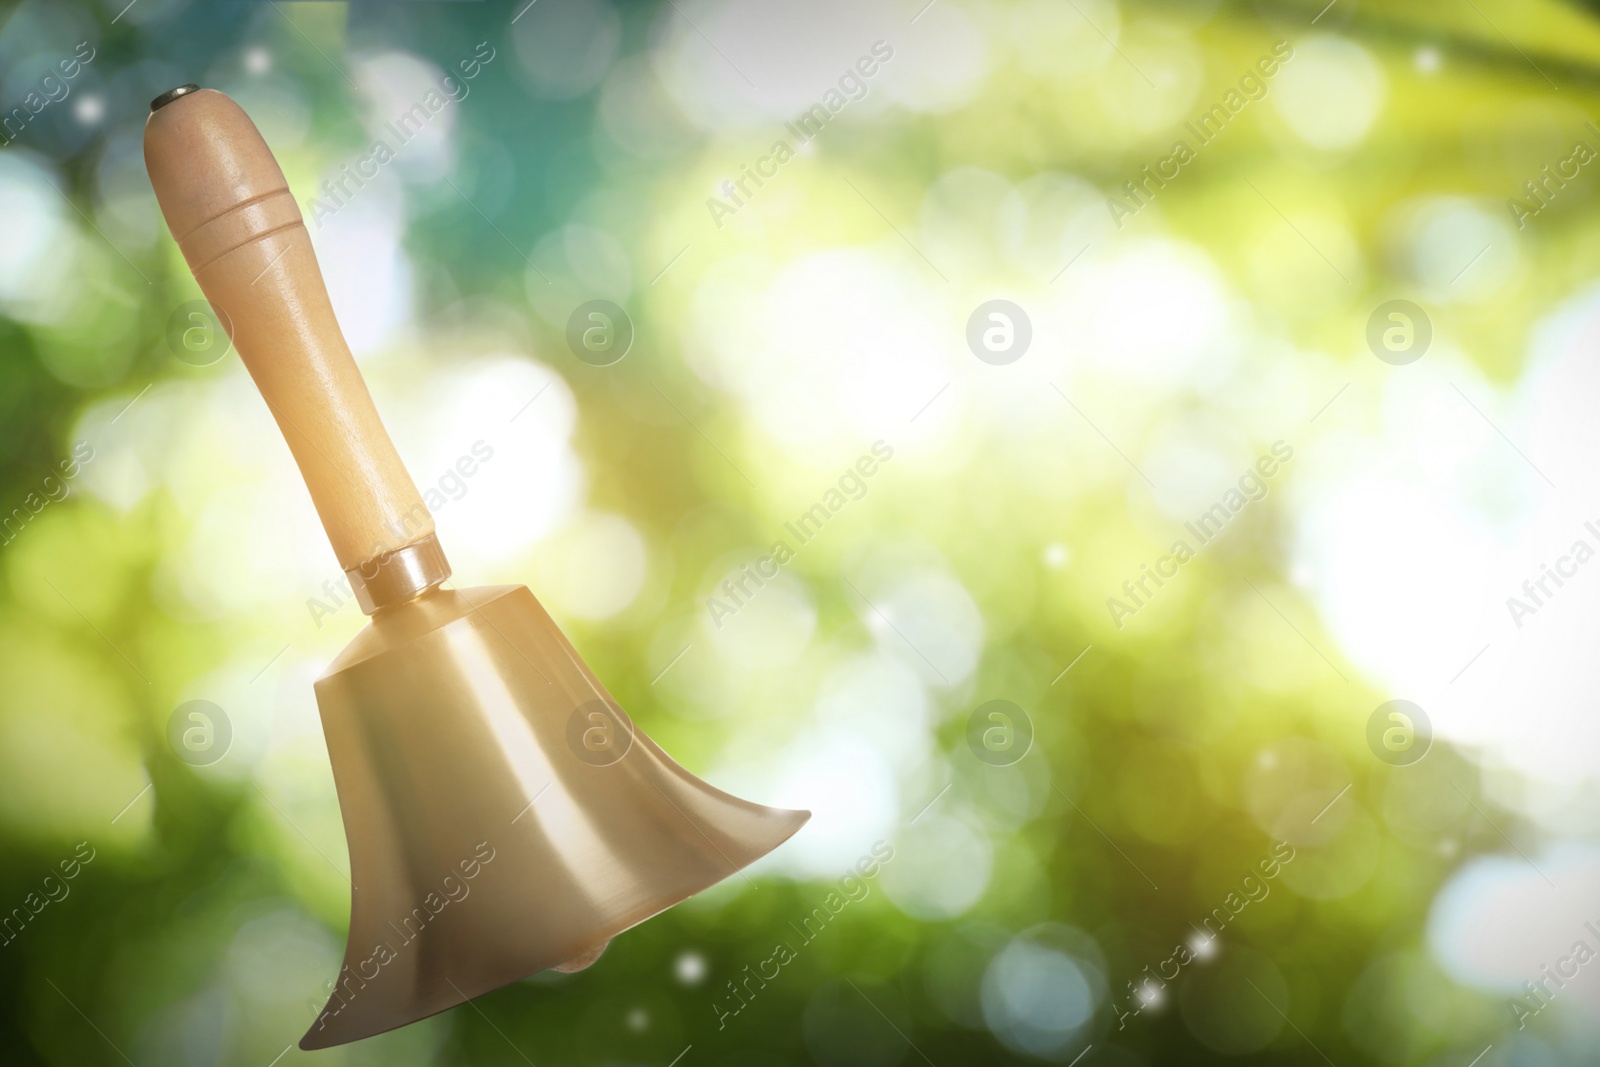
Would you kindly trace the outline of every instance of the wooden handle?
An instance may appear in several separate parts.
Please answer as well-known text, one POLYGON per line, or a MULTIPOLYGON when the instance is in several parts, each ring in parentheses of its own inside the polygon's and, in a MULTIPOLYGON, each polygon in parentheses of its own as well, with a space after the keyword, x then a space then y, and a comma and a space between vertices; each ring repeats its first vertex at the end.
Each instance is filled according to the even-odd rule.
POLYGON ((147 122, 144 149, 148 172, 164 217, 196 280, 222 322, 289 444, 341 566, 347 571, 434 533, 434 522, 381 423, 369 393, 337 323, 300 210, 271 151, 245 112, 226 95, 212 90, 176 91, 159 97, 147 122))

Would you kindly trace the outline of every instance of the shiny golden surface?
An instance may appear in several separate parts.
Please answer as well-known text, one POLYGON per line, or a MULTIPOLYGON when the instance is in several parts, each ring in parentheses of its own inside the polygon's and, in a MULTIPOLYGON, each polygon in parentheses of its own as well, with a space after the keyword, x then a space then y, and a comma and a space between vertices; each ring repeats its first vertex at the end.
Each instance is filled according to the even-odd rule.
POLYGON ((810 813, 762 807, 720 792, 681 768, 629 721, 526 587, 518 586, 431 591, 409 603, 380 611, 315 685, 351 853, 352 913, 347 953, 333 995, 300 1046, 309 1050, 348 1042, 415 1021, 546 968, 591 963, 609 939, 758 859, 796 832, 810 813))

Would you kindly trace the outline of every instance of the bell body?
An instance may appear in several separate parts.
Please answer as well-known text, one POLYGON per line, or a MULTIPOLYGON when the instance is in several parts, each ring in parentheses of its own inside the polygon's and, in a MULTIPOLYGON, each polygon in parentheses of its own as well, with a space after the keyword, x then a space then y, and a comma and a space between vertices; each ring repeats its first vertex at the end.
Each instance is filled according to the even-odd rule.
POLYGON ((681 768, 634 725, 591 673, 526 587, 433 590, 378 613, 315 685, 350 851, 353 889, 350 931, 345 959, 328 1005, 300 1044, 305 1049, 329 1047, 404 1025, 546 968, 590 963, 610 938, 737 871, 777 847, 803 825, 810 813, 763 807, 722 793, 681 768))

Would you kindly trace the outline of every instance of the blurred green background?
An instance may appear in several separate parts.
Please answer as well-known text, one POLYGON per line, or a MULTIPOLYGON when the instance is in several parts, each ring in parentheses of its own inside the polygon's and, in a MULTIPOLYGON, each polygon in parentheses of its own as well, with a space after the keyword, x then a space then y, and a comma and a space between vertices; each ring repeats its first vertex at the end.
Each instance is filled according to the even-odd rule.
POLYGON ((1529 991, 1600 915, 1589 596, 1576 590, 1514 630, 1502 605, 1590 519, 1582 368, 1596 336, 1594 151, 1600 15, 1569 2, 874 2, 221 3, 27 0, 0 15, 0 516, 0 914, 0 1057, 6 1064, 783 1064, 1018 1063, 1593 1064, 1600 1048, 1594 975, 1529 991), (205 308, 151 195, 140 148, 150 98, 190 80, 229 93, 253 116, 297 191, 347 336, 464 584, 528 583, 642 728, 694 773, 743 797, 817 812, 803 833, 753 870, 625 934, 585 973, 540 975, 403 1030, 319 1054, 295 1049, 338 966, 349 905, 346 850, 311 682, 363 624, 266 407, 205 308), (591 367, 568 348, 568 317, 595 298, 624 307, 635 337, 620 363, 591 367), (1028 350, 1001 366, 968 348, 969 318, 989 299, 1013 301, 1032 324, 1028 350), (1435 736, 1416 763, 1368 743, 1369 716, 1392 698, 1420 704, 1435 736), (786 530, 879 443, 892 454, 804 545, 786 530), (880 841, 893 855, 811 943, 793 930, 880 841), (176 709, 198 699, 220 708, 227 738, 213 761, 173 745, 176 709), (450 74, 451 97, 377 169, 372 144, 450 74), (723 584, 783 541, 795 557, 728 615, 723 584), (736 1014, 730 990, 784 941, 799 950, 736 1014), (1293 453, 1241 509, 1226 494, 1279 441, 1293 453), (1181 538, 1198 552, 1162 585, 1124 593, 1181 538), (1222 501, 1232 517, 1204 547, 1183 526, 1222 501), (789 126, 816 104, 829 117, 804 143, 789 126), (449 473, 477 444, 492 454, 469 479, 449 473), (1190 128, 1220 104, 1226 128, 1207 141, 1190 128), (1021 710, 986 738, 992 699, 1021 710), (1412 339, 1370 346, 1371 322, 1412 339))

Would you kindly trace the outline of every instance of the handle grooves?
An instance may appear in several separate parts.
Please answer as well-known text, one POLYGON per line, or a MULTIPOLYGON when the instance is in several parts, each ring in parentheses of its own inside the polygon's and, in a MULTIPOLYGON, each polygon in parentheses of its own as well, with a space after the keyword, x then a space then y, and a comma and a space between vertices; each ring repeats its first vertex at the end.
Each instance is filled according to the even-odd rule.
POLYGON ((201 224, 177 242, 195 276, 223 256, 253 240, 257 240, 292 226, 303 226, 303 218, 290 190, 286 188, 261 195, 201 224))
POLYGON ((206 298, 229 325, 232 342, 267 403, 296 460, 341 566, 348 572, 433 536, 434 522, 389 439, 337 323, 301 212, 272 153, 242 109, 224 94, 202 88, 164 101, 147 120, 144 148, 147 168, 165 219, 206 298))

